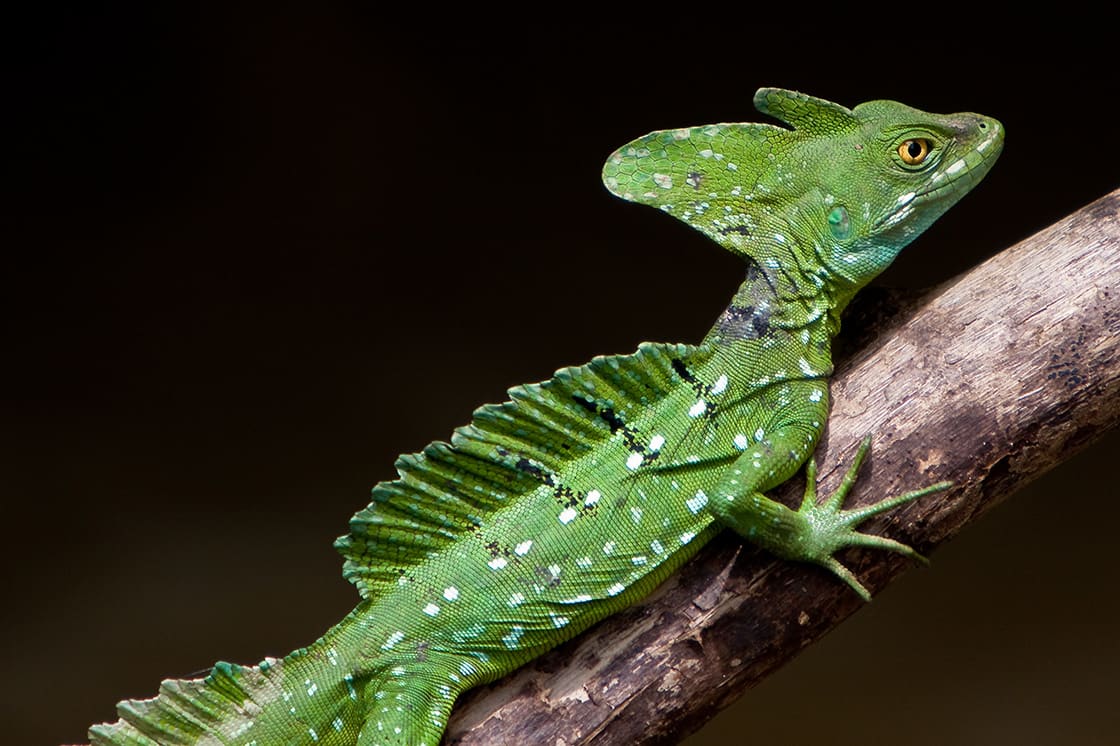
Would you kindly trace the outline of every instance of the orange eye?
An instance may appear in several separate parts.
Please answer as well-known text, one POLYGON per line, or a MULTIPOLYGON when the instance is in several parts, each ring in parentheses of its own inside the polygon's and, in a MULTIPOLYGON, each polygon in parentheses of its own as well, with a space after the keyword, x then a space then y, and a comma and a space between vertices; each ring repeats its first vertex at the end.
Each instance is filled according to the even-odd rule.
POLYGON ((915 166, 920 164, 928 157, 931 147, 930 141, 926 139, 908 139, 899 145, 898 152, 902 160, 906 165, 915 166))

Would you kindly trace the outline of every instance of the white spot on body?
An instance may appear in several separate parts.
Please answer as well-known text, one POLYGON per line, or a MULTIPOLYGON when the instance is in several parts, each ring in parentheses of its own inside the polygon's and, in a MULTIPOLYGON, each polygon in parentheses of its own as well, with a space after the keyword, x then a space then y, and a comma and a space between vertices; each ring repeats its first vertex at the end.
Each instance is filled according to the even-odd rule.
POLYGON ((609 596, 615 596, 621 593, 625 590, 625 586, 620 583, 616 583, 605 590, 609 596))
POLYGON ((592 560, 588 556, 584 556, 575 560, 575 564, 582 569, 589 569, 592 565, 592 560))
POLYGON ((680 535, 679 540, 682 545, 687 544, 697 535, 693 532, 685 532, 680 535))
POLYGON ((644 459, 643 454, 635 452, 629 455, 626 462, 627 468, 634 470, 640 467, 644 459))
POLYGON ((432 603, 428 603, 422 611, 427 615, 435 617, 439 613, 440 609, 436 604, 432 603))
POLYGON ((671 175, 654 173, 652 177, 655 184, 663 189, 668 189, 672 188, 673 184, 671 175))
POLYGON ((495 570, 499 570, 504 568, 508 564, 506 558, 498 556, 492 559, 487 563, 489 567, 495 570))
POLYGON ((518 556, 523 556, 529 551, 533 544, 533 540, 527 540, 520 543, 515 547, 514 551, 518 556))
POLYGON ((686 502, 688 509, 694 514, 696 514, 708 504, 708 497, 702 490, 698 490, 693 498, 688 499, 686 502))
POLYGON ((519 592, 514 592, 510 597, 507 604, 511 607, 517 607, 525 601, 525 596, 519 592))
POLYGON ((616 543, 613 541, 609 541, 604 544, 603 549, 603 553, 606 555, 611 555, 616 547, 616 543))
POLYGON ((561 523, 566 525, 576 518, 578 514, 573 508, 566 508, 559 514, 558 518, 561 523))
POLYGON ((645 565, 649 559, 643 555, 639 555, 637 556, 633 556, 631 560, 634 565, 639 566, 645 565))
POLYGON ((513 650, 518 648, 520 639, 524 632, 524 628, 520 626, 513 626, 508 634, 502 637, 503 644, 509 649, 513 650))
POLYGON ((765 435, 764 428, 760 427, 755 431, 754 436, 756 441, 760 442, 764 439, 765 435))
POLYGON ((720 394, 726 389, 728 382, 728 378, 725 374, 721 374, 720 376, 712 386, 709 393, 716 394, 720 394))
POLYGON ((666 440, 664 436, 659 434, 652 436, 649 445, 649 450, 654 452, 659 451, 664 444, 666 440))
POLYGON ((745 450, 748 446, 748 441, 744 433, 739 433, 734 436, 733 440, 735 447, 741 450, 745 450))
POLYGON ((589 507, 595 505, 599 501, 601 497, 601 493, 597 490, 592 489, 588 492, 584 502, 585 506, 589 507))
POLYGON ((808 361, 804 358, 799 358, 799 366, 802 373, 806 375, 810 375, 814 374, 814 370, 808 361))
POLYGON ((810 393, 808 399, 811 402, 818 402, 822 400, 822 392, 819 388, 810 393))
POLYGON ((461 676, 468 677, 474 675, 476 671, 475 667, 469 662, 465 661, 459 664, 459 672, 461 676))
POLYGON ((388 637, 386 641, 381 647, 381 649, 387 651, 391 649, 404 638, 405 634, 401 631, 395 631, 388 637))
POLYGON ((317 684, 311 682, 310 679, 305 680, 305 685, 309 685, 307 691, 307 696, 311 697, 315 695, 318 690, 317 684))
POLYGON ((636 524, 640 523, 643 515, 643 511, 640 507, 634 506, 630 510, 632 520, 636 524))
POLYGON ((457 588, 452 586, 446 588, 443 592, 443 596, 446 600, 451 601, 457 600, 459 596, 459 592, 457 588))
POLYGON ((570 621, 569 617, 563 616, 558 616, 554 614, 550 614, 550 617, 555 628, 561 628, 567 625, 570 621))
POLYGON ((664 552, 664 548, 660 541, 656 540, 651 542, 650 547, 652 551, 655 555, 659 555, 664 552))
POLYGON ((707 405, 703 399, 699 399, 688 411, 688 415, 694 418, 700 416, 706 411, 707 405))

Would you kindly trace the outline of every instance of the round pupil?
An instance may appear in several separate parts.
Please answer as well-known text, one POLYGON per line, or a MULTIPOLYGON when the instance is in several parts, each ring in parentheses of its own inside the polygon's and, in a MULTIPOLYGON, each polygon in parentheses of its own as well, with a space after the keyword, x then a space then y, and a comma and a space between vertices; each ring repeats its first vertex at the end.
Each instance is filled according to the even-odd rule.
POLYGON ((907 149, 908 155, 912 158, 918 158, 922 154, 923 148, 920 142, 913 140, 909 142, 907 149))

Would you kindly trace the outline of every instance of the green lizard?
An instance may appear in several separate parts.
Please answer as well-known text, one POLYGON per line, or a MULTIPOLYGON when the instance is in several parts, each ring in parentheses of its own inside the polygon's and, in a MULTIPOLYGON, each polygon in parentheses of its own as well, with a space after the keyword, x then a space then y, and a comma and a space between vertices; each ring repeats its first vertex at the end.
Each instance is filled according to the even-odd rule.
POLYGON ((839 490, 818 505, 812 454, 827 419, 831 340, 840 327, 839 315, 856 291, 889 265, 900 250, 981 180, 1003 148, 1001 123, 975 114, 931 115, 888 100, 865 103, 853 109, 781 89, 762 89, 754 96, 757 109, 790 125, 721 124, 654 132, 623 147, 609 157, 602 174, 609 190, 627 200, 653 205, 695 227, 746 261, 746 278, 711 330, 698 345, 644 343, 631 355, 596 358, 585 366, 562 369, 546 382, 510 389, 510 402, 478 408, 471 424, 396 463, 400 478, 374 486, 370 505, 357 513, 337 546, 345 558, 345 576, 356 584, 363 599, 351 613, 310 647, 250 667, 219 662, 205 679, 164 681, 156 699, 120 703, 118 722, 91 728, 92 744, 361 744, 438 744, 456 696, 470 687, 496 679, 647 594, 724 526, 783 558, 821 564, 867 600, 869 593, 832 555, 846 546, 874 547, 918 557, 907 544, 855 530, 868 517, 948 486, 940 483, 856 510, 841 509, 870 441, 865 440, 839 490), (798 511, 763 496, 807 463, 808 486, 798 511))

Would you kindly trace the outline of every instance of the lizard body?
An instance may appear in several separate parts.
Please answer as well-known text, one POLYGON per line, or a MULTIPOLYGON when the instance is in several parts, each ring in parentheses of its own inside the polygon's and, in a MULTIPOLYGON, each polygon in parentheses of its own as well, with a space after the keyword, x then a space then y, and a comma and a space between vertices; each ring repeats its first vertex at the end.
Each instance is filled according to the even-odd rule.
POLYGON ((596 358, 584 366, 563 369, 547 382, 511 388, 509 402, 482 407, 450 440, 397 460, 398 479, 375 486, 370 505, 352 518, 350 533, 336 542, 363 600, 347 617, 309 647, 251 667, 219 663, 205 679, 165 681, 155 700, 121 702, 118 722, 90 729, 93 745, 206 744, 436 745, 456 698, 463 690, 498 678, 647 594, 724 526, 782 557, 817 563, 829 569, 867 599, 867 590, 831 555, 845 546, 870 546, 917 556, 907 545, 854 530, 865 518, 947 486, 944 482, 849 512, 840 507, 869 443, 865 440, 842 488, 817 504, 811 454, 827 421, 831 339, 839 330, 839 315, 854 293, 887 266, 898 252, 981 179, 1001 151, 1004 131, 998 121, 974 114, 932 115, 889 101, 868 102, 852 110, 795 92, 762 88, 754 98, 757 108, 791 125, 721 124, 651 133, 616 151, 603 167, 607 189, 626 199, 656 206, 700 230, 747 261, 746 279, 699 345, 643 343, 634 354, 596 358), (799 511, 764 497, 808 461, 808 488, 799 511))

